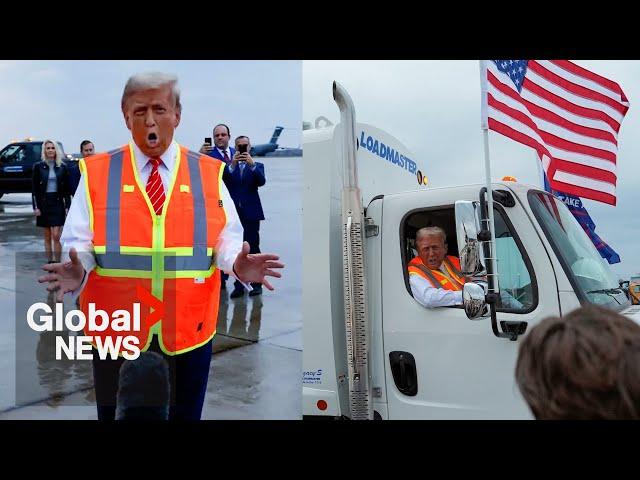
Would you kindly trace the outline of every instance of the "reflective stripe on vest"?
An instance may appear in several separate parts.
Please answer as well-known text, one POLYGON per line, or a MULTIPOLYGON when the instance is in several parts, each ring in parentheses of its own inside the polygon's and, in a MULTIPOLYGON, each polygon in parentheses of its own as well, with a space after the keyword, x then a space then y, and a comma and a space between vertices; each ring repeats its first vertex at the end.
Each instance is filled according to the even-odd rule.
POLYGON ((212 257, 207 255, 207 233, 206 212, 204 196, 201 179, 201 174, 199 168, 199 157, 192 152, 188 152, 187 156, 191 185, 191 189, 193 201, 194 217, 193 246, 193 255, 184 257, 174 256, 165 257, 164 262, 164 269, 168 271, 189 270, 208 270, 212 264, 212 257))
POLYGON ((453 264, 448 255, 444 260, 445 267, 448 271, 448 273, 452 275, 454 280, 461 286, 465 283, 464 281, 464 277, 458 268, 453 264))
POLYGON ((410 266, 415 267, 425 274, 431 282, 434 287, 440 288, 441 284, 441 282, 433 275, 432 271, 423 264, 422 263, 418 264, 417 263, 410 266))
MULTIPOLYGON (((120 236, 120 195, 121 181, 124 152, 120 149, 111 155, 108 178, 106 225, 106 238, 105 253, 96 253, 96 263, 100 268, 112 270, 129 270, 152 271, 152 255, 139 254, 121 253, 120 236)), ((181 256, 169 251, 164 252, 164 270, 168 272, 187 271, 210 271, 213 262, 212 257, 207 248, 207 233, 206 210, 199 166, 199 157, 191 152, 186 155, 190 174, 194 216, 193 248, 191 255, 181 256)))
POLYGON ((450 285, 453 291, 461 290, 462 285, 465 283, 462 274, 447 255, 443 261, 445 268, 451 277, 450 279, 449 277, 439 270, 430 269, 425 265, 419 257, 415 257, 409 262, 408 267, 409 274, 414 273, 419 275, 431 282, 432 286, 436 288, 446 288, 450 285), (412 272, 412 268, 417 269, 420 273, 416 272, 412 272))

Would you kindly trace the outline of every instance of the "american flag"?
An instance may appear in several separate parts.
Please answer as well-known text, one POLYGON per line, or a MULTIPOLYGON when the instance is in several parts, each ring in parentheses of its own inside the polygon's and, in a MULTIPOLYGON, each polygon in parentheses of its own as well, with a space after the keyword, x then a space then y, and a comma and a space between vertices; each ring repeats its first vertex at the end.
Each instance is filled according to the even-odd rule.
POLYGON ((486 62, 486 77, 483 73, 483 100, 482 109, 483 121, 488 128, 535 149, 540 159, 552 189, 574 195, 616 205, 616 160, 618 148, 618 134, 621 123, 629 107, 629 102, 621 88, 617 83, 589 71, 567 60, 491 60, 486 62))

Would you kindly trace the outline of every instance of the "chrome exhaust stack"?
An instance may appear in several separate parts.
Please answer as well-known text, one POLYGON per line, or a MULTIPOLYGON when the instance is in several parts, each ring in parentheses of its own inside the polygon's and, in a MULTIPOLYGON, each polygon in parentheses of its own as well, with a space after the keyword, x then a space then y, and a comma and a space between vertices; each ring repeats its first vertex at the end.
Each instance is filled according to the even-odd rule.
POLYGON ((367 312, 366 281, 363 244, 364 238, 364 211, 358 181, 356 156, 358 147, 355 130, 356 126, 354 105, 348 93, 341 85, 334 81, 333 86, 333 97, 341 112, 342 153, 343 173, 342 208, 343 234, 343 264, 345 323, 347 346, 347 359, 349 379, 349 395, 350 415, 351 419, 373 419, 373 411, 368 359, 369 353, 369 324, 367 312))

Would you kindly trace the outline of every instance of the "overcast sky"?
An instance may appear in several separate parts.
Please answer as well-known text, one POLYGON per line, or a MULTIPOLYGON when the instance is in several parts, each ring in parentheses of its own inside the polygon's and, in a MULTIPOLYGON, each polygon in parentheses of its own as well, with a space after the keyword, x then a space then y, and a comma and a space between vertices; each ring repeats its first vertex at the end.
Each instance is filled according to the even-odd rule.
POLYGON ((285 127, 279 141, 279 146, 298 147, 301 143, 301 61, 132 61, 0 61, 0 105, 3 113, 0 117, 0 141, 3 146, 12 140, 31 136, 39 139, 51 137, 62 142, 67 153, 79 152, 79 143, 86 138, 93 140, 98 151, 106 151, 127 143, 130 137, 120 110, 120 100, 125 83, 132 74, 149 71, 159 71, 176 74, 179 80, 183 110, 181 123, 177 129, 175 139, 191 149, 199 149, 205 137, 212 137, 212 127, 217 123, 225 123, 230 126, 232 138, 242 134, 249 135, 253 144, 267 143, 276 125, 285 127))
MULTIPOLYGON (((480 78, 478 61, 305 61, 303 65, 303 119, 313 123, 320 114, 337 124, 339 120, 339 111, 332 99, 332 81, 337 80, 347 89, 355 104, 357 121, 371 124, 393 135, 410 149, 433 186, 484 182, 484 162, 482 137, 480 129, 480 78)), ((619 83, 631 104, 620 130, 617 175, 617 207, 585 199, 584 204, 596 225, 596 232, 620 255, 622 262, 612 266, 616 275, 628 278, 630 274, 640 271, 640 140, 640 61, 579 61, 575 63, 619 83)), ((493 179, 499 179, 506 175, 515 176, 519 181, 539 185, 539 174, 533 150, 491 131, 489 137, 493 179)))

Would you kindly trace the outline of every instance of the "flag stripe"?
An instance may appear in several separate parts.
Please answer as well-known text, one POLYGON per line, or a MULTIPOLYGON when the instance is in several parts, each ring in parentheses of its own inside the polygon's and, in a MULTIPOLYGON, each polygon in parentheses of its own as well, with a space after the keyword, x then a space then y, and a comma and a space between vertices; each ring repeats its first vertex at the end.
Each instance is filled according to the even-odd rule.
POLYGON ((556 105, 565 110, 571 112, 576 115, 606 123, 614 132, 619 133, 620 123, 603 112, 596 109, 583 107, 572 102, 553 93, 539 85, 529 78, 525 78, 523 85, 523 98, 530 100, 529 92, 536 96, 544 99, 551 103, 556 105))
POLYGON ((616 169, 615 163, 609 161, 561 148, 557 148, 551 143, 546 144, 540 134, 528 124, 521 123, 514 115, 509 115, 499 111, 495 111, 490 100, 489 107, 491 113, 490 117, 496 119, 502 124, 513 130, 518 132, 531 139, 531 142, 517 140, 527 145, 533 146, 532 141, 536 144, 536 150, 541 151, 551 157, 561 159, 565 161, 594 167, 609 172, 615 173, 616 169))
POLYGON ((610 133, 613 138, 617 141, 617 137, 618 133, 616 129, 619 127, 619 123, 611 121, 614 126, 600 119, 590 118, 580 115, 546 99, 530 89, 533 83, 527 81, 524 88, 521 93, 524 104, 529 108, 530 105, 543 109, 568 120, 577 125, 606 133, 610 133))
POLYGON ((597 108, 603 110, 614 119, 621 121, 627 109, 618 102, 606 96, 594 91, 588 89, 580 85, 576 85, 564 78, 559 76, 543 67, 535 61, 531 61, 529 65, 529 69, 547 82, 549 86, 552 86, 551 91, 555 89, 560 89, 564 91, 563 97, 572 97, 577 100, 575 103, 588 105, 590 103, 595 105, 591 108, 597 108))
POLYGON ((530 136, 525 134, 518 130, 496 119, 495 116, 491 116, 488 120, 489 129, 496 131, 517 141, 518 142, 531 147, 537 150, 539 154, 543 152, 550 156, 542 144, 530 136))
POLYGON ((530 102, 525 102, 525 104, 533 116, 545 122, 567 130, 573 134, 583 136, 588 138, 597 139, 609 143, 614 152, 617 150, 617 138, 610 132, 577 124, 557 114, 536 105, 530 102))
POLYGON ((595 81, 579 72, 577 69, 571 68, 570 62, 562 63, 563 62, 538 60, 537 63, 547 70, 559 76, 564 78, 574 84, 579 85, 612 99, 614 102, 619 103, 621 99, 620 91, 609 88, 595 81))
POLYGON ((572 94, 545 79, 534 72, 528 72, 523 84, 523 88, 529 89, 527 83, 530 82, 539 87, 539 95, 552 101, 560 99, 576 107, 597 112, 598 118, 610 124, 619 131, 619 125, 623 117, 620 113, 599 102, 572 94))
POLYGON ((617 178, 615 172, 607 171, 589 166, 566 161, 559 159, 553 159, 556 165, 558 170, 562 170, 568 172, 572 172, 582 176, 604 181, 615 185, 617 178))
POLYGON ((540 135, 546 144, 551 145, 566 150, 584 154, 610 161, 615 164, 616 157, 615 153, 592 147, 586 145, 582 145, 572 141, 564 139, 550 133, 541 130, 540 135))
MULTIPOLYGON (((617 150, 615 145, 613 145, 609 142, 578 134, 542 119, 536 118, 535 122, 543 139, 546 134, 554 137, 563 138, 577 145, 587 148, 591 148, 603 153, 593 153, 593 156, 601 158, 609 159, 614 162, 617 150)), ((578 147, 573 150, 578 152, 578 147)))
POLYGON ((613 195, 615 194, 615 186, 607 182, 600 181, 557 169, 553 176, 553 181, 571 184, 599 191, 613 195))
POLYGON ((603 192, 597 190, 593 190, 583 186, 578 186, 571 184, 565 183, 555 180, 551 180, 550 183, 552 189, 570 194, 587 198, 616 206, 616 198, 614 195, 603 192))
POLYGON ((533 138, 540 143, 544 143, 540 131, 531 117, 520 111, 496 100, 491 93, 488 93, 488 106, 490 111, 495 111, 500 112, 518 122, 525 128, 525 133, 533 138))
POLYGON ((583 68, 567 60, 556 60, 552 62, 568 71, 585 78, 589 79, 593 82, 615 93, 617 97, 626 102, 627 99, 618 83, 601 76, 583 68))
POLYGON ((603 171, 615 174, 616 172, 616 165, 613 163, 605 160, 597 159, 584 155, 577 154, 573 152, 564 151, 552 148, 550 151, 553 155, 555 160, 558 160, 571 163, 577 166, 579 165, 588 166, 603 171))
MULTIPOLYGON (((542 152, 551 157, 553 156, 544 144, 539 134, 528 126, 523 124, 512 117, 501 112, 494 110, 490 104, 489 107, 489 120, 494 120, 505 127, 507 127, 509 132, 514 135, 517 131, 517 139, 513 137, 517 141, 533 147, 534 145, 530 142, 533 142, 537 151, 542 152)), ((511 137, 510 133, 506 135, 511 137)))

